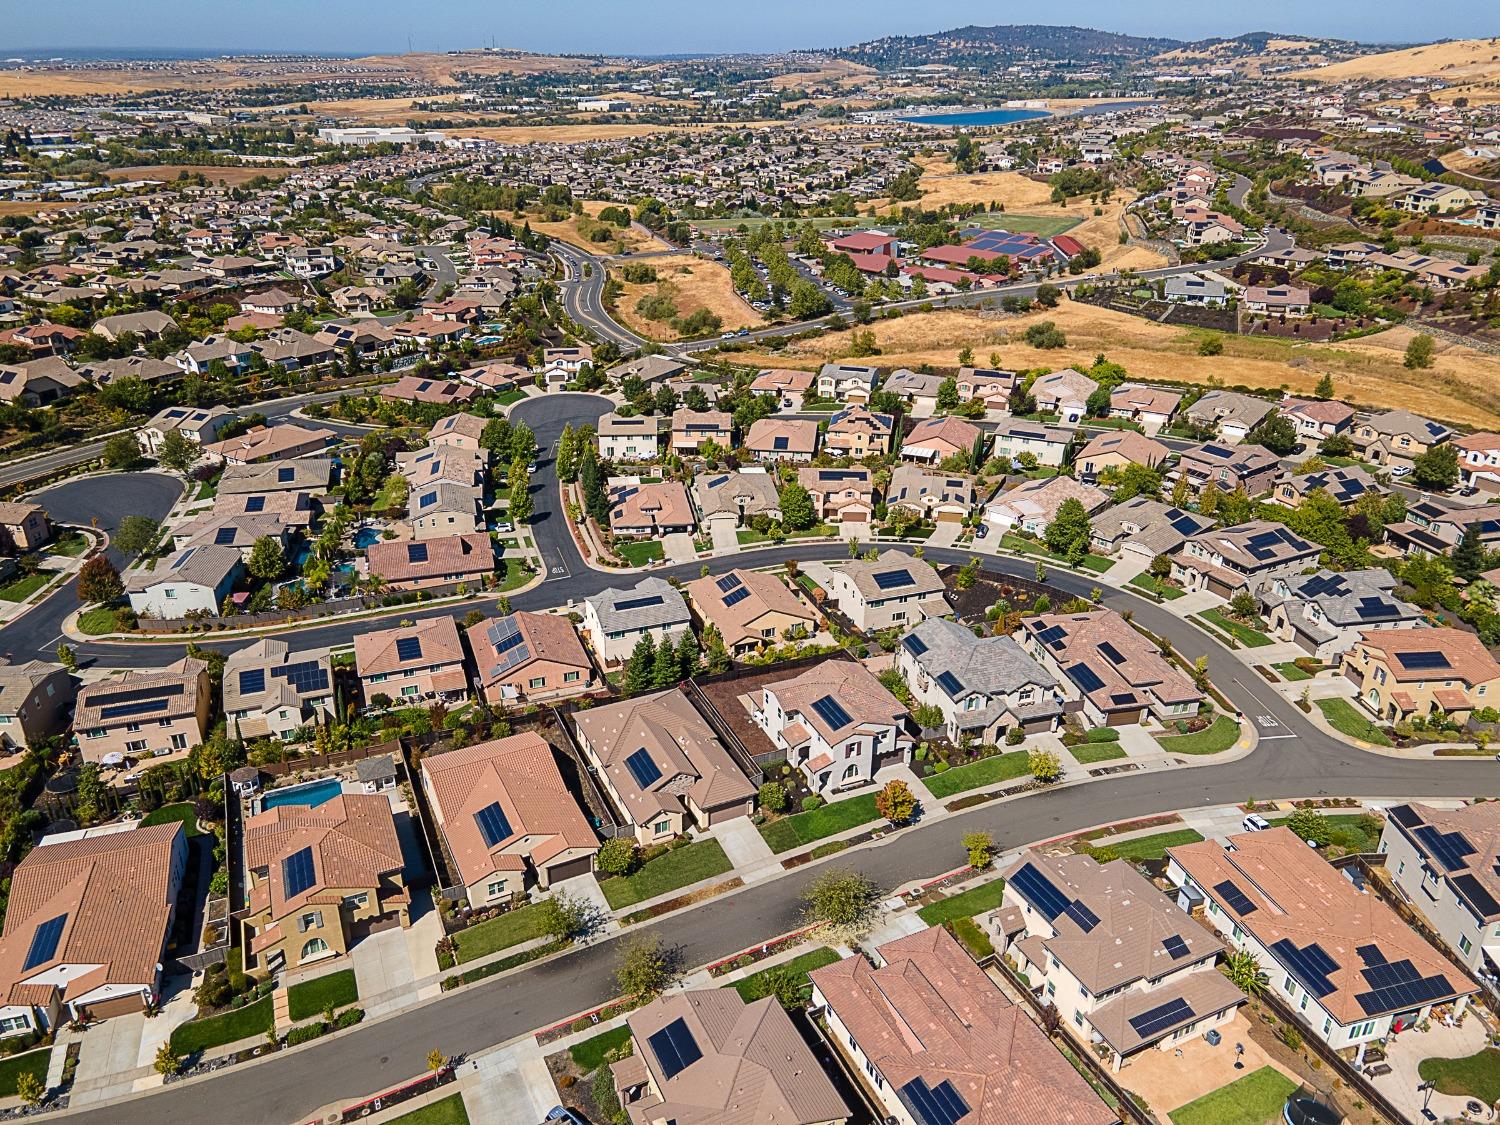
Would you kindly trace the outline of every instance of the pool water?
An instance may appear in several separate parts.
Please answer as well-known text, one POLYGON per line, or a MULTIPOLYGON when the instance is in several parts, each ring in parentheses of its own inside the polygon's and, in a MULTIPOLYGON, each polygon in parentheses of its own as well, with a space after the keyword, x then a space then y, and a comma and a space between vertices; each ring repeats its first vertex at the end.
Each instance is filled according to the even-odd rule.
POLYGON ((366 527, 358 530, 354 537, 354 545, 360 549, 365 549, 381 540, 380 532, 374 528, 366 527))
POLYGON ((262 799, 261 806, 262 810, 284 806, 297 805, 316 807, 339 795, 342 791, 341 782, 336 778, 330 778, 297 786, 267 792, 262 799))

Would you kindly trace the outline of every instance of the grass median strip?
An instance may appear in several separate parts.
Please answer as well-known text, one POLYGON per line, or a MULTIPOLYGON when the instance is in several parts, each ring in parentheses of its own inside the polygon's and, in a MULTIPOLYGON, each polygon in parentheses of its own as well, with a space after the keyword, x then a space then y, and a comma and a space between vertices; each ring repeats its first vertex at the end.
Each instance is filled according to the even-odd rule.
POLYGON ((760 826, 760 833, 773 852, 780 853, 876 820, 880 816, 875 806, 875 794, 865 794, 831 803, 814 810, 780 818, 760 826))
POLYGON ((1350 737, 1380 746, 1390 746, 1391 742, 1384 732, 1350 702, 1340 697, 1315 700, 1323 716, 1334 729, 1350 737))
POLYGON ((1127 584, 1157 596, 1167 601, 1172 601, 1184 596, 1184 591, 1168 584, 1148 573, 1143 572, 1131 578, 1127 584))
POLYGON ((300 1021, 322 1013, 330 1007, 339 1008, 352 1004, 358 999, 358 989, 354 970, 350 968, 298 983, 288 988, 288 1015, 294 1021, 300 1021))
POLYGON ((840 960, 839 955, 830 948, 820 947, 799 955, 792 959, 750 975, 724 987, 733 987, 747 1003, 772 995, 777 977, 786 973, 795 979, 800 992, 805 992, 808 1000, 811 996, 811 986, 807 975, 817 969, 840 960))
POLYGON ((268 995, 261 999, 222 1014, 193 1020, 181 1025, 172 1032, 170 1039, 172 1049, 179 1055, 188 1055, 256 1037, 262 1037, 273 1028, 273 998, 268 995))
POLYGON ((943 798, 972 789, 1025 776, 1029 773, 1028 754, 1024 750, 990 756, 969 765, 952 768, 942 773, 929 775, 923 779, 923 784, 936 798, 943 798))
POLYGON ((674 849, 644 864, 632 875, 608 879, 599 884, 612 909, 620 909, 731 870, 732 865, 719 842, 712 838, 674 849))

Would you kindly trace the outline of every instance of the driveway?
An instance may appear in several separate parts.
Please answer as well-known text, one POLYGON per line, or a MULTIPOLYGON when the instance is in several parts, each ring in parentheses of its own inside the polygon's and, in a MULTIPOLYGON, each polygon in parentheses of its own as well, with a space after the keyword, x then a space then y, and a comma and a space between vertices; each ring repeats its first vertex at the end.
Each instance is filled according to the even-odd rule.
POLYGON ((558 1101, 557 1092, 547 1068, 542 1050, 531 1037, 485 1055, 463 1070, 459 1082, 469 1120, 476 1122, 539 1122, 558 1101))
POLYGON ((697 556, 693 536, 687 533, 680 532, 666 535, 663 539, 663 547, 666 559, 670 563, 674 564, 689 563, 695 560, 697 556))
POLYGON ((954 545, 964 530, 963 524, 958 522, 937 522, 933 534, 927 539, 927 545, 935 547, 950 547, 954 545))
POLYGON ((713 550, 716 554, 737 552, 739 548, 738 529, 733 520, 716 519, 709 522, 713 550))

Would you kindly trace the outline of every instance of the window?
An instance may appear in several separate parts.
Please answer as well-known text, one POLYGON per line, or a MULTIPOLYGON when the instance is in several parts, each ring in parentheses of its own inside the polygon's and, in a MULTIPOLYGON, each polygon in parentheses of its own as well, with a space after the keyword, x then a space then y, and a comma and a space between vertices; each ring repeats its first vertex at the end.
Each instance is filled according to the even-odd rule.
POLYGON ((1461 950, 1466 956, 1472 952, 1472 943, 1466 935, 1461 935, 1459 942, 1459 946, 1461 950))
POLYGON ((6 1033, 29 1030, 31 1026, 29 1018, 24 1016, 6 1017, 0 1020, 0 1032, 6 1033))
POLYGON ((306 942, 302 948, 300 959, 304 961, 312 957, 328 951, 329 947, 322 938, 315 937, 306 942))
POLYGON ((299 917, 298 926, 299 933, 316 928, 322 928, 323 924, 322 919, 322 913, 319 911, 312 911, 304 914, 299 917))
POLYGON ((858 775, 859 769, 858 764, 851 764, 844 769, 842 776, 842 780, 847 780, 858 775))
POLYGON ((667 819, 655 823, 653 830, 656 837, 670 833, 670 823, 667 819))
POLYGON ((563 679, 564 683, 570 683, 577 682, 580 678, 581 673, 577 671, 565 672, 563 679))
POLYGON ((126 743, 126 751, 129 753, 141 754, 146 752, 148 743, 144 740, 134 740, 126 743))
POLYGON ((414 696, 419 694, 419 689, 417 685, 406 685, 401 688, 401 696, 414 696))
POLYGON ((171 745, 172 749, 185 749, 187 746, 187 738, 185 734, 178 733, 171 736, 171 745))
POLYGON ((533 690, 545 687, 546 681, 546 677, 534 677, 528 680, 528 688, 533 690))
POLYGON ((345 904, 354 909, 362 908, 368 905, 369 897, 368 892, 361 892, 346 897, 345 904))
POLYGON ((1405 864, 1403 860, 1398 863, 1398 875, 1404 874, 1405 864))
POLYGON ((1055 996, 1056 992, 1056 986, 1054 982, 1049 981, 1046 990, 1048 996, 1051 997, 1055 996))
POLYGON ((1081 1011, 1075 1011, 1074 1016, 1074 1021, 1077 1026, 1081 1028, 1084 1026, 1084 1018, 1081 1011))
POLYGON ((502 879, 489 882, 486 887, 486 896, 492 898, 500 896, 505 893, 506 882, 502 879))
POLYGON ((1332 1025, 1332 1021, 1331 1017, 1325 1017, 1322 1029, 1322 1033, 1325 1038, 1329 1035, 1332 1025))

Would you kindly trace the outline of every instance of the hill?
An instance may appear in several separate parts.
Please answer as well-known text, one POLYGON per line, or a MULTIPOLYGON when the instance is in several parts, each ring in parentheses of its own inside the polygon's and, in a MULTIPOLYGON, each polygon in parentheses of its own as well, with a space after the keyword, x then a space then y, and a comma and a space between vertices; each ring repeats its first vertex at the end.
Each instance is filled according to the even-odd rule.
POLYGON ((1451 87, 1470 86, 1500 79, 1500 38, 1470 40, 1454 40, 1372 54, 1301 72, 1297 76, 1321 81, 1380 80, 1403 79, 1427 76, 1441 79, 1451 87))
POLYGON ((1007 25, 985 27, 971 26, 925 35, 888 37, 861 43, 832 53, 842 58, 881 69, 935 65, 989 69, 1022 63, 1063 62, 1099 67, 1113 67, 1142 61, 1183 45, 1171 39, 1140 37, 1071 26, 1007 25))

